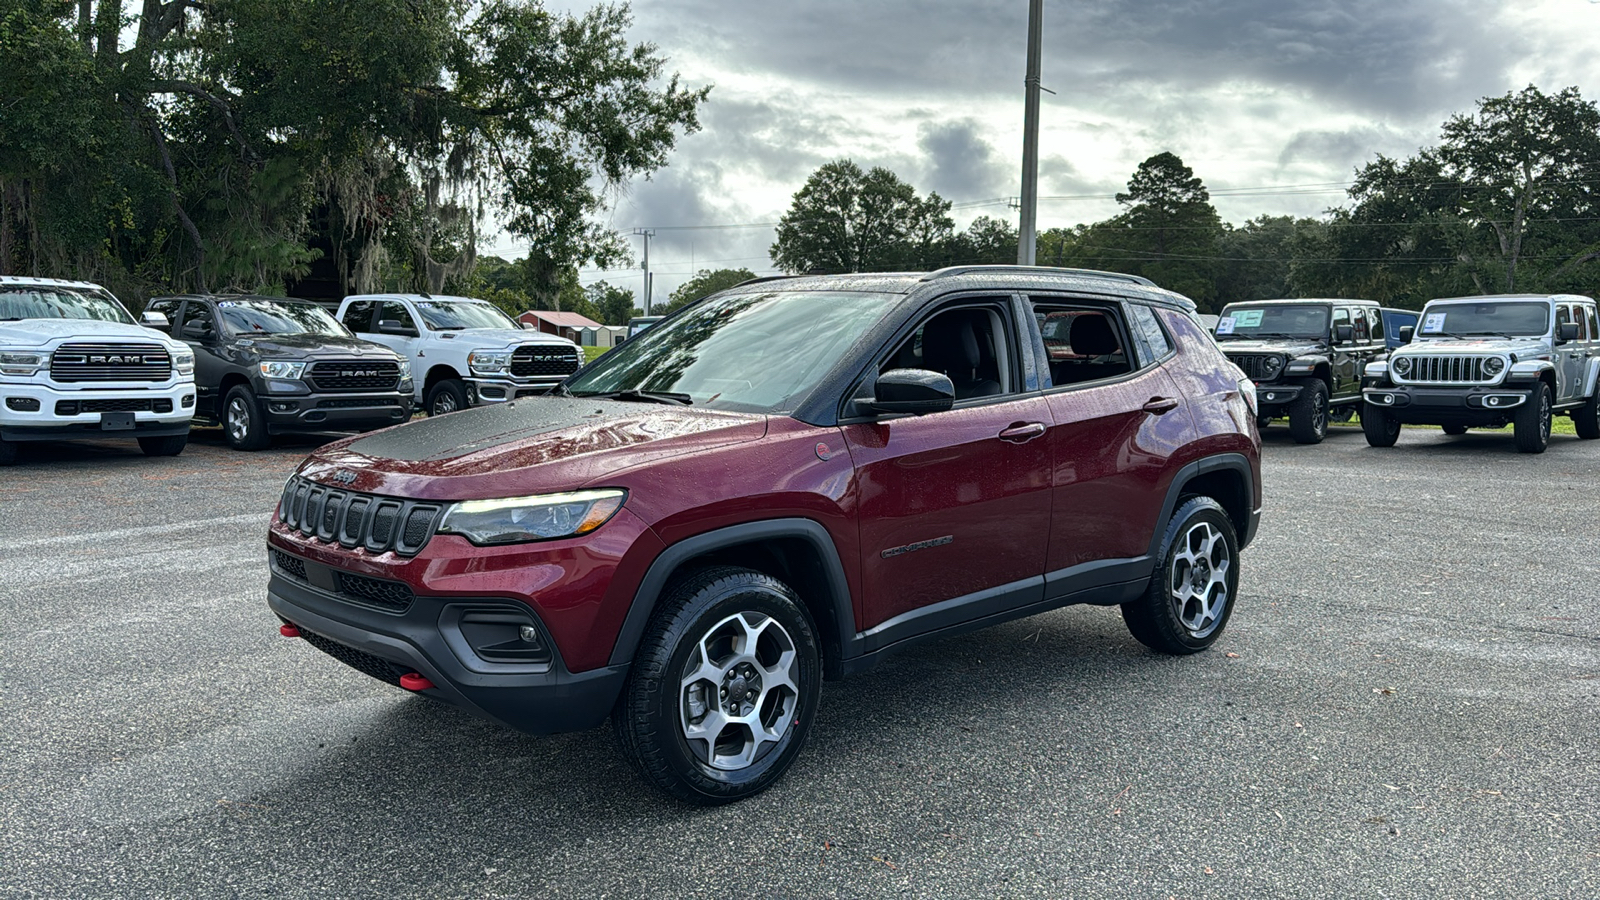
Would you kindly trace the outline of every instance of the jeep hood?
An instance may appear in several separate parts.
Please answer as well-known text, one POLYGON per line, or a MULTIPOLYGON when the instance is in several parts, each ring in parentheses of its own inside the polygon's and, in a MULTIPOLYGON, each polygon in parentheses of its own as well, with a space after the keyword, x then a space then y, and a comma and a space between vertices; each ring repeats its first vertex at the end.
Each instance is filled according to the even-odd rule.
POLYGON ((1538 339, 1521 338, 1507 339, 1488 338, 1469 340, 1433 340, 1417 341, 1394 350, 1394 355, 1425 356, 1471 354, 1514 354, 1521 360, 1549 355, 1551 351, 1547 343, 1538 339))
POLYGON ((314 480, 359 491, 420 499, 449 500, 517 496, 572 490, 601 483, 615 472, 679 455, 762 438, 768 429, 765 416, 642 403, 559 397, 538 397, 426 419, 328 445, 311 456, 300 473, 314 480), (338 469, 355 475, 335 480, 338 469))
POLYGON ((1326 344, 1310 340, 1243 340, 1218 341, 1219 345, 1225 353, 1274 353, 1283 354, 1293 357, 1312 353, 1327 352, 1328 348, 1326 344))
POLYGON ((25 319, 0 322, 0 346, 38 347, 57 339, 78 338, 89 340, 117 339, 159 343, 170 346, 173 342, 168 336, 145 327, 112 322, 82 319, 25 319))

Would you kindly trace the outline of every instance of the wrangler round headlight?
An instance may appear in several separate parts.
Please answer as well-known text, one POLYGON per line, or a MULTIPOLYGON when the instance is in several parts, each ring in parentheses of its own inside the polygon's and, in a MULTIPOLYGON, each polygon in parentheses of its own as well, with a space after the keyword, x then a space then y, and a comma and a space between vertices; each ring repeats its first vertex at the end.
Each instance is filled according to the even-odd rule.
POLYGON ((626 498, 626 491, 619 489, 600 489, 586 491, 512 498, 466 501, 456 503, 447 510, 438 528, 439 533, 457 534, 478 545, 498 545, 547 540, 584 535, 596 530, 618 511, 626 498))
POLYGON ((1284 359, 1276 356, 1266 357, 1262 362, 1262 369, 1264 377, 1269 379, 1277 375, 1284 365, 1284 359))
POLYGON ((1483 364, 1483 371, 1486 376, 1492 377, 1498 375, 1505 369, 1506 365, 1505 360, 1500 357, 1489 357, 1484 359, 1483 364))
POLYGON ((1408 376, 1412 369, 1412 361, 1409 357, 1399 356, 1391 360, 1391 370, 1402 377, 1408 376))

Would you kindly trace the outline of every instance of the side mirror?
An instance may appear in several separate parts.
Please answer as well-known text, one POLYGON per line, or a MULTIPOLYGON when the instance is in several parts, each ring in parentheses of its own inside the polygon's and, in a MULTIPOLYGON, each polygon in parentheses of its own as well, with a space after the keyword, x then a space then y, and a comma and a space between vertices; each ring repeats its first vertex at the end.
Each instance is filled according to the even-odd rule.
POLYGON ((197 340, 204 340, 212 336, 212 330, 207 324, 197 321, 192 321, 185 324, 181 330, 181 334, 184 339, 197 340))
POLYGON ((171 323, 167 316, 163 313, 158 311, 147 311, 142 312, 140 319, 140 324, 146 327, 169 332, 171 328, 171 323))
POLYGON ((1577 339, 1578 335, 1578 323, 1560 323, 1557 328, 1556 341, 1557 344, 1564 344, 1577 339))
POLYGON ((950 378, 944 374, 922 369, 894 369, 882 373, 876 381, 875 395, 871 400, 857 403, 873 412, 882 413, 907 413, 915 415, 951 410, 955 399, 954 387, 950 378))
POLYGON ((1354 333, 1352 324, 1340 324, 1334 326, 1334 343, 1339 344, 1350 342, 1353 338, 1354 333))
POLYGON ((538 327, 534 323, 528 322, 521 322, 520 327, 524 330, 533 331, 537 331, 538 327))
POLYGON ((399 320, 391 319, 380 319, 377 330, 381 334, 397 336, 418 337, 418 331, 414 328, 404 326, 399 320))
POLYGON ((1401 343, 1408 344, 1412 341, 1414 333, 1414 326, 1408 325, 1399 327, 1398 336, 1401 343))

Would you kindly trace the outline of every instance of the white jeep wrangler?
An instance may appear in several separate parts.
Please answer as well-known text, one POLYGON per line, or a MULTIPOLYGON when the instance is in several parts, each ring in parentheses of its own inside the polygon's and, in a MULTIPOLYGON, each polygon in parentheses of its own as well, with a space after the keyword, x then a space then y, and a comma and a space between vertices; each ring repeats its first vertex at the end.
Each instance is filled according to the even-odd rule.
POLYGON ((417 401, 431 417, 471 406, 489 405, 548 392, 584 364, 583 349, 567 339, 522 328, 492 304, 473 298, 408 294, 373 294, 347 296, 339 307, 339 320, 359 337, 390 347, 411 360, 417 401))
MULTIPOLYGON (((16 463, 19 442, 133 437, 147 456, 173 456, 185 447, 195 404, 194 354, 187 346, 138 323, 109 291, 93 283, 20 276, 0 276, 0 466, 16 463)), ((153 312, 144 321, 164 325, 165 317, 153 312)))

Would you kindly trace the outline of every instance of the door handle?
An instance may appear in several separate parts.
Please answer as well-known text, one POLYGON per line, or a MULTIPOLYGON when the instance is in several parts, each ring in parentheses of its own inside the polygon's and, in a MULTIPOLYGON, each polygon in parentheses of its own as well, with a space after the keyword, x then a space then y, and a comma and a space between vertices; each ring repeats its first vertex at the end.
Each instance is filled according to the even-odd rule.
POLYGON ((998 436, 1001 440, 1016 443, 1023 443, 1046 433, 1046 427, 1043 423, 1035 422, 1024 423, 1018 422, 1013 424, 1000 432, 998 436))
POLYGON ((1179 405, 1179 401, 1173 398, 1157 397, 1153 397, 1144 404, 1142 409, 1147 412, 1156 415, 1162 415, 1174 409, 1179 405))

